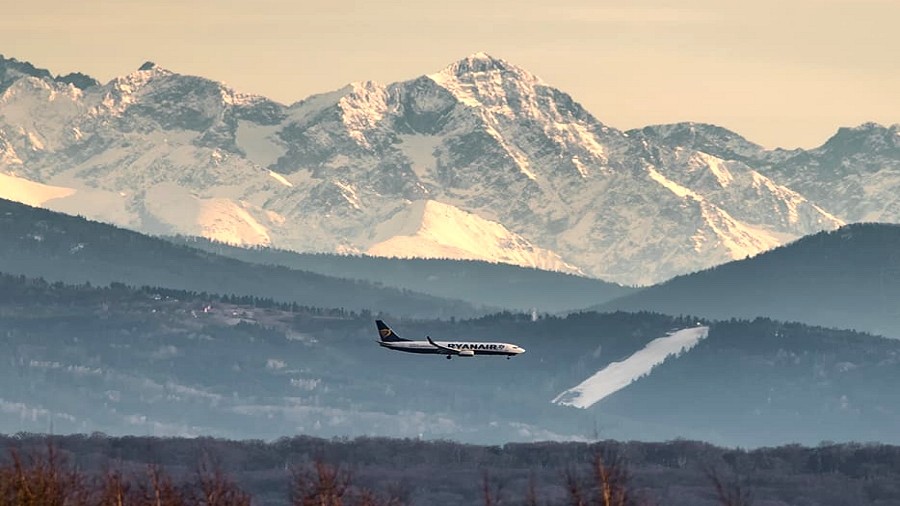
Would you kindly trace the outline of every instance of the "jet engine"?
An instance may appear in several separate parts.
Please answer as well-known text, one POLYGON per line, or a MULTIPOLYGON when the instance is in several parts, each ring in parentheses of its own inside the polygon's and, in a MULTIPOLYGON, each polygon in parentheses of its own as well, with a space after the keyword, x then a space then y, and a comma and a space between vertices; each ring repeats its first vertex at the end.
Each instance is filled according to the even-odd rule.
POLYGON ((474 357, 475 353, 474 350, 462 350, 459 352, 459 356, 464 357, 474 357))

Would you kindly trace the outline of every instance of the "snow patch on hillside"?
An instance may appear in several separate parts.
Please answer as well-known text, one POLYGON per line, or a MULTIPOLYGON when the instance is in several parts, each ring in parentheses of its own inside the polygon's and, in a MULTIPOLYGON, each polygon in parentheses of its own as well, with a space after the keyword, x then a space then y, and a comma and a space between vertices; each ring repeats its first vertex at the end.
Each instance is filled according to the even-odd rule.
POLYGON ((173 183, 161 183, 147 191, 145 203, 147 209, 154 218, 180 232, 191 234, 234 245, 270 245, 271 241, 267 228, 253 217, 247 208, 247 204, 220 197, 210 198, 201 198, 173 183))
POLYGON ((586 128, 586 126, 580 123, 565 123, 555 122, 554 127, 559 131, 566 132, 571 136, 570 138, 575 144, 584 146, 595 159, 605 164, 608 160, 606 149, 602 144, 598 142, 595 135, 586 128))
POLYGON ((54 178, 53 182, 63 187, 75 187, 75 192, 70 195, 49 201, 42 207, 59 212, 72 215, 77 215, 127 228, 139 228, 140 220, 131 207, 131 199, 129 193, 108 191, 87 187, 67 177, 54 178))
POLYGON ((293 184, 289 181, 283 176, 282 175, 270 170, 268 173, 269 173, 270 177, 271 177, 283 185, 287 187, 293 187, 293 184))
POLYGON ((334 181, 334 185, 338 187, 342 196, 353 209, 358 210, 362 210, 360 198, 356 189, 352 184, 339 181, 334 181))
POLYGON ((734 181, 734 177, 725 165, 725 161, 720 158, 701 152, 697 152, 695 156, 701 165, 706 165, 715 177, 722 188, 726 188, 734 181))
POLYGON ((621 362, 613 362, 580 384, 561 393, 552 402, 556 404, 584 408, 588 408, 612 394, 623 389, 635 381, 649 374, 654 367, 661 364, 671 356, 679 354, 689 350, 708 336, 709 327, 695 327, 677 331, 651 341, 643 348, 621 362))
POLYGON ((715 235, 716 239, 725 247, 732 259, 738 260, 751 257, 779 246, 783 241, 773 234, 759 228, 748 225, 735 219, 725 211, 705 201, 701 201, 701 211, 705 222, 715 235))
POLYGON ((401 142, 398 146, 401 151, 410 162, 413 171, 420 182, 425 182, 430 180, 436 166, 435 150, 440 146, 444 139, 444 136, 434 135, 399 135, 401 142))
POLYGON ((75 189, 70 188, 46 185, 12 175, 0 173, 0 197, 9 200, 36 207, 40 207, 44 205, 49 201, 70 196, 77 192, 75 189))
POLYGON ((581 273, 578 269, 564 261, 559 255, 551 251, 536 247, 520 236, 510 231, 500 224, 483 218, 450 205, 431 200, 415 201, 376 228, 375 243, 366 250, 369 255, 405 258, 435 258, 470 259, 504 263, 550 270, 574 273, 581 273))
POLYGON ((386 88, 382 85, 371 81, 350 84, 352 92, 340 99, 339 106, 342 111, 341 119, 349 134, 360 146, 369 149, 371 145, 366 137, 366 132, 375 128, 378 123, 383 119, 389 108, 387 104, 388 97, 386 88))
MULTIPOLYGON (((698 193, 667 178, 652 167, 647 167, 650 178, 681 198, 693 200, 699 204, 705 225, 715 236, 708 239, 719 242, 728 252, 732 259, 741 259, 752 256, 776 247, 784 242, 779 237, 763 229, 746 224, 734 218, 727 212, 711 203, 698 193)), ((703 230, 698 230, 691 238, 695 251, 700 251, 705 240, 703 230)))
POLYGON ((700 200, 700 197, 695 192, 665 177, 653 167, 649 167, 648 172, 651 179, 652 179, 676 195, 681 198, 685 198, 689 197, 695 200, 700 200))
POLYGON ((249 160, 262 167, 269 167, 287 152, 286 148, 277 140, 277 131, 281 128, 280 125, 261 125, 244 120, 239 120, 235 135, 235 140, 238 148, 244 152, 249 160))

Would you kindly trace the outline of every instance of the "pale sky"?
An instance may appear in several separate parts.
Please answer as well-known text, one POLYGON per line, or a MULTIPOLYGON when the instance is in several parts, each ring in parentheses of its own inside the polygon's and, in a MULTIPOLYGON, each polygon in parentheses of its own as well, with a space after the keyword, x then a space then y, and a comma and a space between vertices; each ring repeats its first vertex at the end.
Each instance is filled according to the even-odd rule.
POLYGON ((0 54, 26 61, 60 74, 81 70, 103 82, 135 70, 147 59, 173 71, 221 80, 239 91, 260 94, 286 104, 357 81, 368 80, 389 83, 434 72, 472 53, 483 51, 526 69, 571 95, 603 123, 621 129, 682 121, 710 122, 729 128, 766 147, 813 147, 821 144, 839 128, 872 121, 887 125, 900 122, 900 0, 451 0, 43 0, 7 0, 0 18, 0 54))

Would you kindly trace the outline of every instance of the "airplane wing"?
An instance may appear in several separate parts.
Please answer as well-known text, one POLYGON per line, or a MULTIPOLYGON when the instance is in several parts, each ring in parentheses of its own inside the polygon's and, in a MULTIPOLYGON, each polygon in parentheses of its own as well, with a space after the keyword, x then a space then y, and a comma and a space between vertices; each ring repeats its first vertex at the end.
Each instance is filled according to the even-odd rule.
POLYGON ((454 349, 446 346, 441 345, 432 340, 430 336, 426 336, 427 341, 433 346, 441 350, 451 354, 459 355, 459 350, 454 349))

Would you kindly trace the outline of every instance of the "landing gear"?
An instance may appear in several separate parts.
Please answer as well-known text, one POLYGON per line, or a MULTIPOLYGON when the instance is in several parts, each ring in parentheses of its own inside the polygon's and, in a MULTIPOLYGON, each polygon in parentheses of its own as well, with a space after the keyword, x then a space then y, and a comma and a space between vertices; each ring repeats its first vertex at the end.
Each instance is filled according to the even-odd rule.
POLYGON ((452 359, 452 355, 447 355, 446 358, 448 360, 452 359))
POLYGON ((506 358, 508 360, 512 358, 509 354, 506 358))

